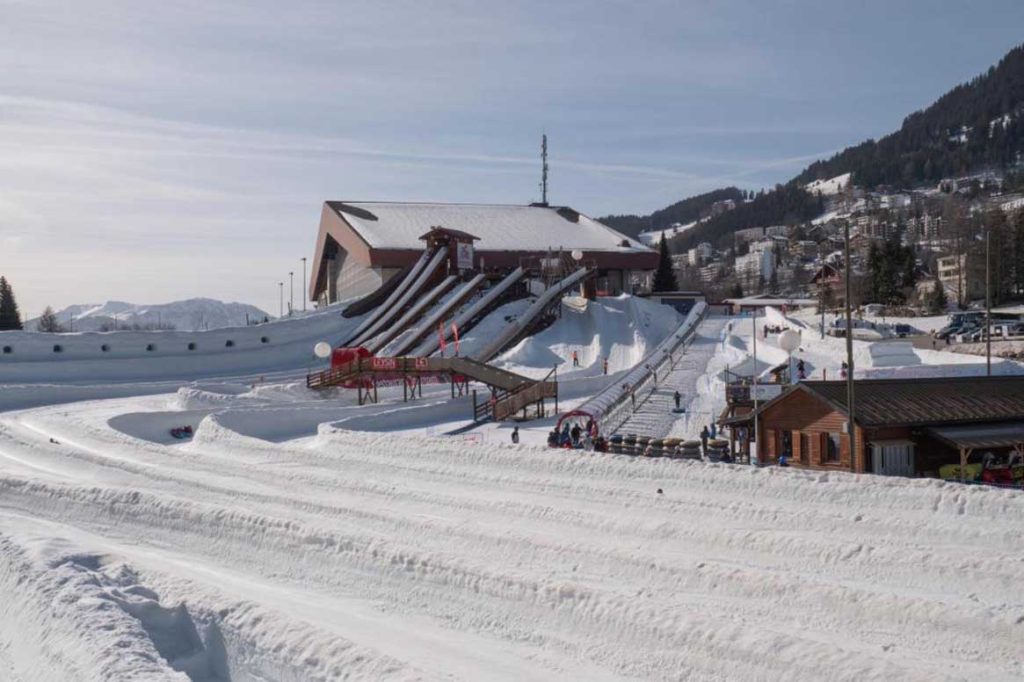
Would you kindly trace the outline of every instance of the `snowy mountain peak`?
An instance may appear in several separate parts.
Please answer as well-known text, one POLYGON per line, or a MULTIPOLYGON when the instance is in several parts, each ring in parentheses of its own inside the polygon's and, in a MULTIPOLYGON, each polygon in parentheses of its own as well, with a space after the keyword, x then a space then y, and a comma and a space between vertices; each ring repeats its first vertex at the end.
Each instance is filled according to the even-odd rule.
MULTIPOLYGON (((245 325, 250 322, 261 321, 270 316, 255 306, 241 303, 225 302, 208 298, 193 298, 162 304, 137 304, 121 301, 111 301, 101 304, 77 304, 66 307, 56 313, 59 323, 70 331, 107 331, 117 329, 174 329, 180 331, 193 331, 245 325)), ((30 320, 27 326, 30 330, 35 328, 37 320, 30 320)))

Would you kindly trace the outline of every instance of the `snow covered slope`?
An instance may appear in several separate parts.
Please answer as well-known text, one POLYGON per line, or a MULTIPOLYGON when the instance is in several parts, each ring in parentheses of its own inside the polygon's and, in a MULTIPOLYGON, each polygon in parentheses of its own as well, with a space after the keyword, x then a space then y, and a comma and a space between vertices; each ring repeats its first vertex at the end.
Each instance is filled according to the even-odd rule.
MULTIPOLYGON (((608 358, 610 373, 632 368, 653 348, 678 327, 683 319, 675 309, 634 296, 622 295, 617 297, 603 297, 589 302, 585 310, 581 311, 562 303, 561 318, 551 326, 537 334, 525 339, 497 359, 496 363, 512 371, 530 375, 544 375, 555 366, 559 365, 559 376, 573 372, 583 375, 601 375, 603 359, 608 358), (574 350, 578 354, 580 368, 572 368, 571 359, 574 350)), ((503 316, 508 313, 499 309, 498 313, 503 316)))
POLYGON ((593 455, 323 428, 317 437, 294 443, 270 443, 239 435, 216 421, 202 420, 193 443, 163 444, 139 437, 172 423, 179 396, 93 402, 0 415, 0 668, 5 679, 34 681, 453 680, 928 680, 1018 680, 1024 672, 1024 494, 941 482, 593 455))
MULTIPOLYGON (((127 329, 172 329, 182 331, 193 331, 242 326, 269 318, 267 313, 254 306, 240 303, 229 303, 207 298, 194 298, 165 304, 143 305, 110 300, 103 304, 81 304, 69 306, 57 312, 57 318, 61 325, 73 331, 108 331, 116 328, 127 329)), ((38 318, 28 321, 25 328, 35 330, 38 318)))
POLYGON ((833 195, 843 191, 850 184, 851 174, 847 173, 828 179, 814 181, 805 185, 805 189, 809 192, 814 193, 820 193, 824 195, 833 195))

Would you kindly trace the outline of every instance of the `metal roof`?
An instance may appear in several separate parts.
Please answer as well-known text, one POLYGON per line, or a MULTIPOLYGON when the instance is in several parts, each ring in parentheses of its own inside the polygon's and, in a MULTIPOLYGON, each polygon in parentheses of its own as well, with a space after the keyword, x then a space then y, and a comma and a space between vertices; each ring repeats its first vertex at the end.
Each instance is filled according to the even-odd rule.
MULTIPOLYGON (((856 422, 864 426, 887 425, 921 425, 993 421, 1024 420, 1024 376, 997 376, 993 377, 946 377, 942 378, 858 380, 854 381, 855 389, 856 422)), ((845 381, 804 381, 797 386, 824 399, 842 412, 848 412, 845 381)))
POLYGON ((968 448, 972 449, 983 448, 1015 447, 1024 445, 1024 422, 1018 423, 994 424, 975 424, 963 426, 935 427, 927 429, 926 433, 939 440, 955 448, 968 448))
POLYGON ((657 254, 644 244, 568 207, 506 205, 340 201, 327 201, 327 205, 371 247, 377 249, 422 249, 420 236, 437 226, 474 235, 481 241, 477 248, 486 251, 540 251, 559 248, 624 253, 657 254))

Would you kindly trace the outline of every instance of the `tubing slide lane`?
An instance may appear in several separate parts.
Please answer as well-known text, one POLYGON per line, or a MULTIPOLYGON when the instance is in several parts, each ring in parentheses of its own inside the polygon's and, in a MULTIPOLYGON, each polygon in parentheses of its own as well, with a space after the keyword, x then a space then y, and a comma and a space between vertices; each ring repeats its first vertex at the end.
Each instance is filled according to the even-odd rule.
POLYGON ((530 307, 517 319, 511 323, 486 347, 474 355, 473 359, 482 362, 486 362, 495 356, 504 347, 515 340, 517 336, 527 329, 530 323, 551 303, 553 299, 562 294, 571 287, 583 280, 591 272, 588 268, 582 267, 561 280, 544 291, 530 307))
POLYGON ((409 263, 376 289, 348 305, 342 312, 342 317, 347 319, 364 315, 382 304, 406 278, 416 265, 418 263, 409 263))
MULTIPOLYGON (((413 282, 433 254, 425 250, 418 260, 382 303, 376 307, 370 315, 359 324, 354 331, 341 342, 338 346, 347 346, 355 338, 361 334, 381 316, 404 292, 407 287, 413 282)), ((382 286, 382 288, 390 286, 390 281, 382 286)))
MULTIPOLYGON (((478 288, 482 285, 485 279, 485 275, 481 273, 461 287, 455 295, 442 306, 435 310, 404 340, 393 349, 390 354, 396 356, 402 356, 410 346, 425 335, 432 336, 432 332, 435 326, 454 309, 461 304, 478 288)), ((446 329, 446 334, 451 330, 446 329)))
POLYGON ((408 303, 413 296, 420 293, 428 280, 433 276, 441 264, 449 256, 446 249, 438 249, 426 265, 404 290, 399 297, 384 310, 371 325, 364 330, 361 334, 357 334, 347 345, 352 346, 362 346, 375 335, 384 329, 408 303))
POLYGON ((393 324, 366 344, 366 348, 372 353, 376 353, 402 332, 429 306, 435 303, 459 278, 455 275, 449 275, 440 283, 420 298, 393 324))
MULTIPOLYGON (((461 334, 472 329, 474 320, 480 317, 489 310, 493 303, 507 290, 524 276, 525 270, 519 267, 494 286, 482 297, 461 313, 454 319, 454 323, 459 330, 461 334)), ((418 357, 427 357, 439 348, 439 337, 430 334, 426 339, 411 355, 418 357)), ((451 327, 445 327, 444 334, 446 342, 451 336, 451 327)))

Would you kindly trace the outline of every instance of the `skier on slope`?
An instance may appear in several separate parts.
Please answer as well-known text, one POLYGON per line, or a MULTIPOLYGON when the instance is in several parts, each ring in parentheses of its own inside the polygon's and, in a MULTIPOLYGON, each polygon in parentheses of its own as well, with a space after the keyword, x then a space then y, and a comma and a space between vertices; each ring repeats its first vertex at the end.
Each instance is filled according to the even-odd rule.
POLYGON ((519 444, 519 427, 515 426, 512 432, 511 436, 511 440, 513 444, 519 444))
POLYGON ((680 408, 681 396, 680 391, 676 390, 673 397, 675 406, 675 410, 678 411, 680 408))

